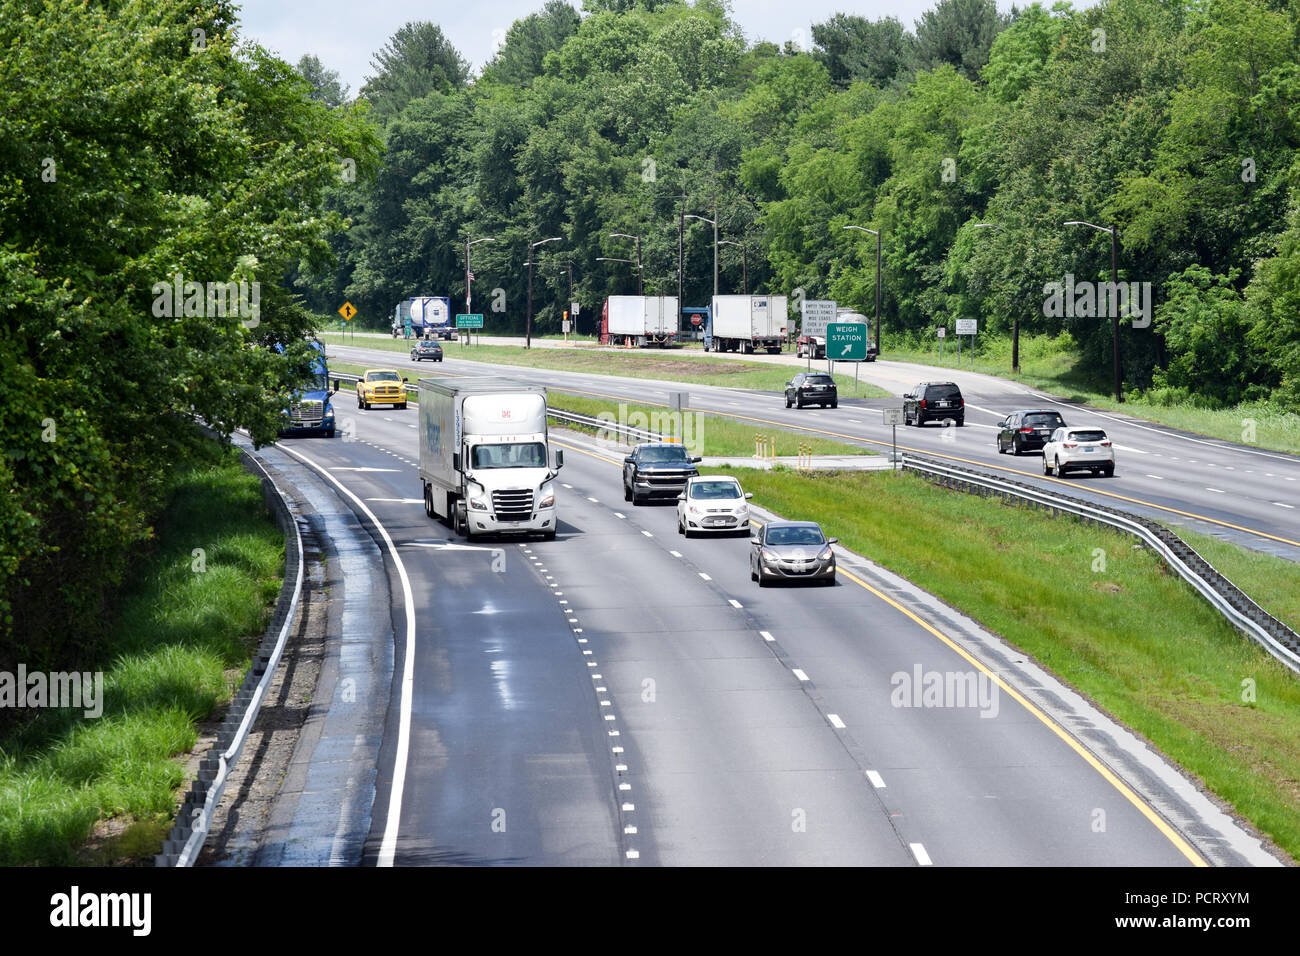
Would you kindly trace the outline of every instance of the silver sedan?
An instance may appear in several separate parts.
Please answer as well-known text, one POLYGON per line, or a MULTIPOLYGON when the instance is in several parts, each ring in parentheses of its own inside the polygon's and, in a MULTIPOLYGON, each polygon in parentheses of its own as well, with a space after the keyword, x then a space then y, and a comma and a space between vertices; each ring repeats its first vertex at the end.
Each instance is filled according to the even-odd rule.
POLYGON ((750 560, 751 579, 763 586, 774 580, 816 580, 832 586, 835 580, 836 564, 832 546, 839 539, 826 537, 817 523, 802 521, 774 521, 764 525, 753 533, 750 560))

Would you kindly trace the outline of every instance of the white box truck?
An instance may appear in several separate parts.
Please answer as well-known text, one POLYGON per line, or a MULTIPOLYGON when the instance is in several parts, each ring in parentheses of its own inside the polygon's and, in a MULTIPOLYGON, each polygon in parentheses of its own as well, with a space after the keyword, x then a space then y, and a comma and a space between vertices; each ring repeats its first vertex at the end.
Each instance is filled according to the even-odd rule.
POLYGON ((547 434, 546 391, 543 386, 494 377, 468 379, 435 377, 419 379, 420 452, 419 471, 427 516, 447 520, 457 532, 471 539, 479 535, 535 533, 554 540, 556 534, 555 478, 563 463, 562 451, 556 451, 553 469, 547 434))
POLYGON ((665 346, 676 341, 679 328, 679 309, 677 296, 611 296, 606 301, 602 312, 601 343, 608 345, 630 344, 639 347, 651 345, 665 346))
POLYGON ((786 336, 788 301, 787 296, 745 295, 713 296, 704 338, 705 351, 739 351, 750 354, 764 348, 771 354, 779 354, 786 336))

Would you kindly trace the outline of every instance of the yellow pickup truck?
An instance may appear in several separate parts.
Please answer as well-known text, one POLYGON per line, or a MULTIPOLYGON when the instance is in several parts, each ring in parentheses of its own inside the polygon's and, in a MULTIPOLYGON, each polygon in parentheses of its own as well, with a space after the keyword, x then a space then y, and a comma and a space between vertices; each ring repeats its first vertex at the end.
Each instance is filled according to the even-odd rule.
POLYGON ((407 392, 406 381, 395 369, 368 369, 357 384, 356 393, 359 408, 365 409, 377 404, 387 404, 399 409, 405 409, 407 405, 407 392))

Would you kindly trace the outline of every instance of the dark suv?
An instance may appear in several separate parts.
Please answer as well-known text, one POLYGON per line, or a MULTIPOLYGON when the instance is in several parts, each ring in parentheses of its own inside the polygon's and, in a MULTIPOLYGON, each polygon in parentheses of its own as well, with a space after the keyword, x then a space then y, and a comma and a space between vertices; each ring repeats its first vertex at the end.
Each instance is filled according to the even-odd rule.
POLYGON ((834 380, 829 374, 822 372, 810 372, 804 371, 796 374, 790 382, 786 383, 785 394, 785 407, 789 408, 793 405, 803 408, 807 404, 818 404, 824 407, 829 406, 836 409, 838 402, 838 393, 834 380))
POLYGON ((941 421, 952 420, 958 426, 964 426, 964 400, 958 386, 951 382, 925 382, 919 384, 903 398, 904 424, 920 426, 929 421, 941 421))
POLYGON ((646 443, 637 446, 633 454, 624 459, 623 474, 624 498, 635 505, 652 498, 669 498, 674 500, 684 491, 688 478, 699 475, 694 463, 701 461, 700 457, 690 457, 684 445, 676 443, 646 443))
POLYGON ((1066 425, 1060 413, 1054 410, 1024 410, 1011 413, 998 424, 997 449, 1000 454, 1010 453, 1018 455, 1024 451, 1041 450, 1055 430, 1066 425))

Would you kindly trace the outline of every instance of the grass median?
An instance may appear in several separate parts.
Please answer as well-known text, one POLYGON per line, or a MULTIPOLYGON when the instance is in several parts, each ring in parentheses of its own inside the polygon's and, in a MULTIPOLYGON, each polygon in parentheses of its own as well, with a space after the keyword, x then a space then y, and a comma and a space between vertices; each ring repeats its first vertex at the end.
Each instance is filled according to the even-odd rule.
POLYGON ((244 471, 233 452, 214 452, 212 459, 176 473, 168 507, 157 522, 153 549, 140 560, 123 595, 111 637, 102 648, 101 663, 79 669, 103 671, 103 715, 86 719, 83 710, 48 710, 0 742, 0 865, 42 865, 152 863, 176 813, 177 789, 186 782, 185 767, 176 757, 195 747, 198 724, 223 706, 243 677, 281 585, 284 559, 283 536, 265 510, 258 480, 244 471))
MULTIPOLYGON (((1127 536, 1019 506, 938 488, 914 476, 888 472, 820 474, 733 469, 757 504, 791 519, 816 520, 847 547, 916 582, 1025 651, 1122 722, 1141 733, 1295 858, 1300 852, 1300 680, 1231 626, 1156 556, 1127 536)), ((1295 612, 1295 596, 1294 577, 1277 583, 1283 601, 1295 612)), ((1239 574, 1258 557, 1238 549, 1239 574)), ((1222 571, 1231 575, 1224 554, 1216 554, 1222 571)))
MULTIPOLYGON (((863 447, 830 439, 808 436, 778 428, 748 424, 723 417, 687 411, 680 426, 685 432, 683 438, 694 454, 713 457, 751 457, 756 453, 756 435, 762 435, 775 444, 774 454, 778 456, 798 456, 801 444, 815 455, 870 455, 875 453, 863 447)), ((589 416, 598 416, 603 413, 627 425, 659 431, 678 427, 673 419, 666 420, 667 409, 575 395, 548 389, 548 403, 551 407, 589 416)))
MULTIPOLYGON (((443 342, 444 353, 448 358, 497 364, 588 373, 632 378, 739 388, 771 392, 783 392, 785 384, 799 368, 791 366, 722 358, 694 351, 665 349, 641 349, 624 352, 607 350, 536 348, 485 344, 466 347, 456 342, 443 342)), ((336 333, 320 333, 325 343, 386 350, 405 356, 403 360, 409 364, 410 342, 404 340, 364 339, 355 341, 336 333)), ((886 398, 890 393, 859 380, 856 398, 886 398)), ((854 376, 836 373, 835 379, 842 398, 854 397, 854 376)))

